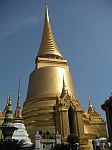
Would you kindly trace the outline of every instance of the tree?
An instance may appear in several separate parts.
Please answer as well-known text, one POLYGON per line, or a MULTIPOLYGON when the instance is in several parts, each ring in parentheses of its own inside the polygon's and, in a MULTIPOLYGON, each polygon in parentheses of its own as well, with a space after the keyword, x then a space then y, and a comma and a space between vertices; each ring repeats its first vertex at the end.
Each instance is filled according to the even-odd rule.
POLYGON ((70 134, 69 136, 68 134, 67 141, 68 143, 72 144, 79 143, 79 137, 75 134, 70 134))
POLYGON ((20 141, 12 139, 6 139, 8 140, 4 139, 6 140, 0 140, 0 150, 23 150, 24 142, 23 140, 20 141))
POLYGON ((63 144, 58 144, 54 146, 52 150, 66 150, 66 146, 63 144))
POLYGON ((80 150, 79 141, 79 137, 77 135, 73 134, 72 134, 68 136, 67 139, 68 144, 63 144, 65 143, 55 145, 53 149, 51 150, 80 150))
POLYGON ((67 137, 67 141, 69 144, 68 143, 69 150, 80 150, 79 139, 79 137, 75 134, 71 134, 67 137))

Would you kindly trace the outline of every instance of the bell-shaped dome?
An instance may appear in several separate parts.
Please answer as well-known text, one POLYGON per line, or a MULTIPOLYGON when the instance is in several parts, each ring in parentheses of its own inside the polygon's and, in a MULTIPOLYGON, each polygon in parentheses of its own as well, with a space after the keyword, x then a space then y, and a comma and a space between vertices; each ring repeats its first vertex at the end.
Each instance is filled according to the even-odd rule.
POLYGON ((74 95, 76 97, 73 86, 72 81, 72 79, 69 71, 67 71, 69 70, 58 66, 57 67, 55 66, 49 66, 47 67, 43 67, 36 70, 32 72, 30 76, 28 89, 27 96, 27 100, 29 100, 45 97, 55 97, 56 95, 59 96, 61 95, 63 84, 63 74, 64 76, 64 80, 66 83, 66 84, 69 94, 74 95))

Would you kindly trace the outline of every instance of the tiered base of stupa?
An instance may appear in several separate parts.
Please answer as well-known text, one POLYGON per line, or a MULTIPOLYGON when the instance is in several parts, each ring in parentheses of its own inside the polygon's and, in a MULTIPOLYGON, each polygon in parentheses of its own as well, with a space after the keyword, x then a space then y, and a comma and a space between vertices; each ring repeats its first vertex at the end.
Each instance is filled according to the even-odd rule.
POLYGON ((26 130, 25 129, 25 125, 22 123, 14 123, 14 127, 18 128, 18 130, 15 130, 13 134, 12 139, 15 139, 19 141, 24 140, 24 144, 28 145, 32 145, 31 139, 29 139, 29 136, 26 130))

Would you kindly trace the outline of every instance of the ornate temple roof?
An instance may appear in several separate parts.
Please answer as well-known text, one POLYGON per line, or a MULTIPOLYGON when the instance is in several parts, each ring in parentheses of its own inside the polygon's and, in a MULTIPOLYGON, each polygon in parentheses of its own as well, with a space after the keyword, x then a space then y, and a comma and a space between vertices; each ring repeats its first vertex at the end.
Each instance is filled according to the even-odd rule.
POLYGON ((90 97, 89 99, 88 112, 89 115, 90 113, 90 119, 92 117, 96 117, 100 119, 101 121, 102 119, 102 118, 100 114, 98 113, 99 112, 94 109, 96 108, 93 108, 93 106, 90 101, 90 97))
POLYGON ((45 5, 46 6, 45 9, 45 19, 43 32, 40 46, 38 54, 36 58, 36 63, 38 58, 39 57, 43 57, 47 58, 49 57, 57 59, 63 59, 63 58, 60 52, 59 51, 59 50, 54 39, 54 38, 51 27, 49 19, 48 8, 47 2, 45 5))

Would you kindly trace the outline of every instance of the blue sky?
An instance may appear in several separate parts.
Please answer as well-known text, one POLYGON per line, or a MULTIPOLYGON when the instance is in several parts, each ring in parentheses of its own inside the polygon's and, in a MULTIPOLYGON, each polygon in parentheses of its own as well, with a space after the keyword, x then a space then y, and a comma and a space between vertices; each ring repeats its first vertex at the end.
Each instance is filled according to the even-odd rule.
MULTIPOLYGON (((95 108, 105 119, 105 115, 103 110, 101 110, 101 104, 111 95, 112 89, 112 47, 112 4, 111 0, 66 0, 62 1, 58 0, 48 0, 49 11, 50 21, 55 39, 58 47, 64 58, 68 60, 68 63, 72 77, 76 94, 80 101, 81 105, 85 111, 87 111, 88 105, 88 98, 90 95, 91 102, 95 108)), ((35 66, 35 58, 39 48, 41 39, 44 21, 45 7, 45 0, 21 0, 17 1, 13 0, 0 0, 0 71, 0 108, 1 112, 4 109, 9 92, 12 96, 12 105, 14 111, 16 106, 18 87, 18 83, 19 75, 21 78, 21 107, 26 98, 28 82, 30 73, 34 70, 35 66)))

